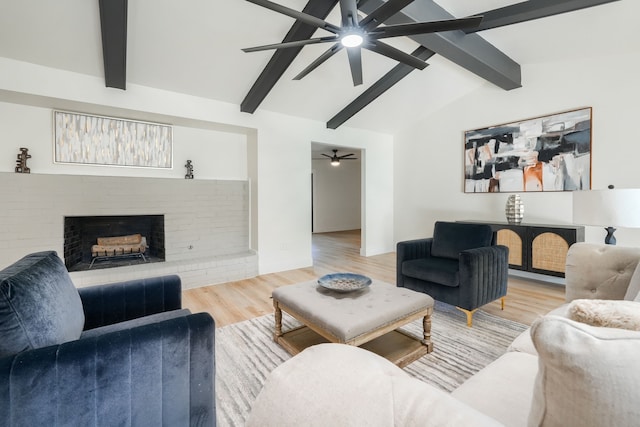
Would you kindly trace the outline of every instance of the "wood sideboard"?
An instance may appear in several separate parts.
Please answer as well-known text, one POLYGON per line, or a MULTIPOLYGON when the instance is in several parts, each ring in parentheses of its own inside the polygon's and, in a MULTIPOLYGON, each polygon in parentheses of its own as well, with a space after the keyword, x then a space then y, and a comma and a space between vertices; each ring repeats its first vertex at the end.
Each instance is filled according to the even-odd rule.
POLYGON ((471 223, 482 223, 490 225, 496 234, 496 243, 509 247, 509 268, 541 274, 561 277, 565 277, 565 262, 568 249, 574 243, 584 241, 585 231, 583 226, 539 224, 510 224, 506 222, 460 221, 471 223))

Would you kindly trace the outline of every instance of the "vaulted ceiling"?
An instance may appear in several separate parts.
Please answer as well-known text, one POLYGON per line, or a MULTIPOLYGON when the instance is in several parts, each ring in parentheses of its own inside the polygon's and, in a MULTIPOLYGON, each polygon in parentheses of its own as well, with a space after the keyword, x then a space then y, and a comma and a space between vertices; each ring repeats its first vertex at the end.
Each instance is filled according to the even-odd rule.
MULTIPOLYGON (((384 23, 425 21, 484 14, 485 18, 476 32, 457 31, 392 39, 391 45, 425 60, 430 65, 420 72, 379 55, 363 51, 364 85, 353 87, 345 52, 338 53, 300 81, 292 81, 293 77, 326 50, 326 45, 245 54, 241 49, 252 46, 327 35, 325 31, 312 28, 291 18, 245 1, 170 0, 67 0, 60 2, 22 0, 18 2, 5 2, 0 19, 0 56, 104 78, 108 87, 125 88, 132 83, 209 98, 238 105, 241 110, 250 113, 263 109, 327 122, 328 127, 349 126, 393 133, 481 85, 490 84, 498 90, 516 90, 527 81, 520 68, 529 64, 587 58, 602 62, 608 55, 640 51, 636 26, 640 3, 630 0, 531 0, 523 2, 504 0, 417 0, 384 23)), ((336 0, 276 0, 278 4, 319 16, 339 26, 340 16, 336 0)), ((358 6, 363 17, 387 0, 360 0, 358 6)))

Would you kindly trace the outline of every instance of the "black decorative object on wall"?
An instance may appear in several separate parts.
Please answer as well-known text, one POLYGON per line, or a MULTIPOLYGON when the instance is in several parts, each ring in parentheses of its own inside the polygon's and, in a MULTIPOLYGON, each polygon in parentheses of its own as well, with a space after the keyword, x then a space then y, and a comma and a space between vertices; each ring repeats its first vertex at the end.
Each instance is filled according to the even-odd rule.
POLYGON ((15 173, 30 173, 30 169, 27 165, 27 159, 31 158, 32 157, 28 152, 28 148, 20 148, 20 152, 17 156, 17 162, 16 160, 17 165, 15 168, 15 173))
POLYGON ((185 179, 194 179, 193 169, 193 165, 191 160, 187 160, 187 162, 185 165, 187 172, 186 176, 185 174, 185 179))

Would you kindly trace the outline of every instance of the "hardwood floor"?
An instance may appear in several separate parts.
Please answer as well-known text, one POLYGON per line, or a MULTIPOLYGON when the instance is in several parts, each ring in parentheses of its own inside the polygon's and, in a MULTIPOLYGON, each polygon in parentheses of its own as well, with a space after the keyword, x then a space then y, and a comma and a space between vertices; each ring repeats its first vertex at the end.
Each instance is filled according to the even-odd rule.
MULTIPOLYGON (((360 256, 360 229, 351 231, 314 234, 312 239, 313 267, 257 276, 254 278, 187 290, 183 291, 183 306, 194 312, 207 311, 213 316, 218 327, 260 316, 274 312, 270 293, 277 287, 314 279, 328 273, 337 272, 351 272, 364 274, 370 277, 390 283, 395 283, 395 253, 366 257, 360 256)), ((564 286, 515 277, 509 277, 508 292, 504 311, 500 309, 500 301, 494 302, 482 307, 484 311, 525 324, 530 324, 538 317, 546 313, 564 302, 564 286)), ((460 313, 461 322, 465 321, 464 313, 460 313)))

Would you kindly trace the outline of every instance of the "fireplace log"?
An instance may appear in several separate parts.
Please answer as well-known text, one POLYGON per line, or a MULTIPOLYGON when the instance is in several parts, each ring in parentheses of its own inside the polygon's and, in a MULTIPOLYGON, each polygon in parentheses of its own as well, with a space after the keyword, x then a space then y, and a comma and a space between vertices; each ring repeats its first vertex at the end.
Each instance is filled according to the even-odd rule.
POLYGON ((91 247, 92 257, 104 257, 137 254, 144 254, 148 247, 146 238, 140 234, 135 234, 133 235, 106 237, 101 237, 97 238, 97 244, 91 247))

